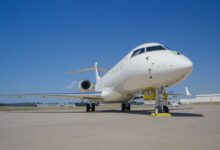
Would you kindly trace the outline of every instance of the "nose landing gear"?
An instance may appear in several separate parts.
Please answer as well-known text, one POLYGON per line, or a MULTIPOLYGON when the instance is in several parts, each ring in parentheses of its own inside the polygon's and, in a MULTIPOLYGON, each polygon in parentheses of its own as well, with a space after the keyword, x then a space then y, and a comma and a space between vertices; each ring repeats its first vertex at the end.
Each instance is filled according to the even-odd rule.
POLYGON ((165 113, 169 113, 169 109, 165 104, 163 107, 163 112, 165 113))
POLYGON ((162 87, 156 90, 156 106, 154 110, 155 112, 155 114, 164 113, 169 113, 169 108, 168 107, 163 100, 163 97, 165 89, 166 88, 162 87))
POLYGON ((164 113, 169 113, 169 109, 165 104, 164 106, 160 107, 162 106, 156 106, 154 110, 155 112, 155 114, 164 113))

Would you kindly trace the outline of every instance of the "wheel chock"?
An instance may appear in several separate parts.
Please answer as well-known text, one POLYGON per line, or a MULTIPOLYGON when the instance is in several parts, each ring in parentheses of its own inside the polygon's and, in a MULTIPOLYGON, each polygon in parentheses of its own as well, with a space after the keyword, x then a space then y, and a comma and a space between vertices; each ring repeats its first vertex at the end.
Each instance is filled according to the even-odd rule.
POLYGON ((173 116, 169 113, 160 113, 154 114, 156 113, 151 113, 151 116, 156 117, 170 117, 173 116))

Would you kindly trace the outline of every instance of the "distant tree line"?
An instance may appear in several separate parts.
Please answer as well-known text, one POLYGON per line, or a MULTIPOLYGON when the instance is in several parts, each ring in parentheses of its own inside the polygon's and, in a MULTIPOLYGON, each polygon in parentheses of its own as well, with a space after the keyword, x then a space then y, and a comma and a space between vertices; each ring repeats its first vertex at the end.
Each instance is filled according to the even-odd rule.
POLYGON ((37 107, 37 104, 35 103, 9 103, 11 104, 5 103, 0 103, 0 106, 8 106, 21 107, 37 107))

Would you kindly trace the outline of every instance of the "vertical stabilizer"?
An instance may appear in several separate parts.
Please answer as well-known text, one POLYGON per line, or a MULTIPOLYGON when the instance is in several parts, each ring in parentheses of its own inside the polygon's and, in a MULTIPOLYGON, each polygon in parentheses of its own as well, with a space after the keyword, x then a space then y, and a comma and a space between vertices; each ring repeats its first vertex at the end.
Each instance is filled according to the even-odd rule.
POLYGON ((190 94, 188 87, 185 87, 186 94, 187 96, 191 96, 191 92, 190 94))
POLYGON ((97 83, 101 78, 99 72, 98 65, 97 61, 94 66, 95 70, 96 80, 97 83))

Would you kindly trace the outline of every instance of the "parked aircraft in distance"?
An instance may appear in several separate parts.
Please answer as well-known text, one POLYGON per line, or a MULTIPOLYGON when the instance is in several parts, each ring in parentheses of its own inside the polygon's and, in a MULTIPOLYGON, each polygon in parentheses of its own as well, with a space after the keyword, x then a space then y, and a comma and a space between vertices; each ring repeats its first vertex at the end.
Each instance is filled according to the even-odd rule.
MULTIPOLYGON (((155 98, 156 100, 155 113, 169 112, 169 109, 163 99, 165 93, 165 89, 185 79, 192 72, 193 64, 189 58, 178 52, 172 50, 161 44, 157 43, 147 43, 140 45, 132 50, 101 78, 99 71, 98 63, 95 63, 94 67, 96 79, 96 83, 94 84, 89 80, 84 80, 80 82, 79 86, 81 93, 56 93, 26 94, 22 94, 14 95, 19 97, 32 96, 47 98, 56 98, 79 99, 85 99, 91 101, 86 107, 87 112, 90 111, 95 111, 95 102, 112 103, 121 103, 121 111, 129 111, 131 107, 128 101, 137 98, 143 97, 143 93, 153 93, 150 91, 154 91, 156 96, 155 98)), ((188 90, 186 94, 189 94, 188 90)), ((91 70, 87 69, 86 71, 91 70)))

